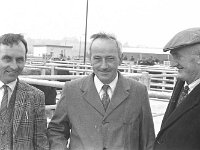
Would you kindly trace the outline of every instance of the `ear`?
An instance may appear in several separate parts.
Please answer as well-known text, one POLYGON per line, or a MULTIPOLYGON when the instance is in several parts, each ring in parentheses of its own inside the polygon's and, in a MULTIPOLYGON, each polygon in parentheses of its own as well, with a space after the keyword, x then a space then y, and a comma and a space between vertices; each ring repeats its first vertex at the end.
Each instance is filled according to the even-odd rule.
POLYGON ((200 64, 200 55, 196 55, 196 61, 199 66, 200 64))
POLYGON ((198 61, 197 59, 197 64, 200 65, 200 58, 198 61))

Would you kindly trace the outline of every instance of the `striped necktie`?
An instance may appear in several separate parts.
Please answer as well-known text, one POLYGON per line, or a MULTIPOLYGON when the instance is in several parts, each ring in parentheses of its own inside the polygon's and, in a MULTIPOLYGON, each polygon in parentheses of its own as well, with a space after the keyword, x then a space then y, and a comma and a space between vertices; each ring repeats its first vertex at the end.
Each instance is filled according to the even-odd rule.
POLYGON ((4 94, 1 102, 0 113, 2 117, 2 119, 5 118, 7 110, 8 98, 8 86, 4 84, 2 87, 4 88, 4 94))
POLYGON ((102 88, 103 92, 102 103, 105 110, 105 112, 110 102, 110 98, 107 91, 110 86, 108 85, 103 85, 102 88))
POLYGON ((176 106, 177 107, 182 103, 188 94, 189 88, 188 86, 185 86, 180 95, 176 106))

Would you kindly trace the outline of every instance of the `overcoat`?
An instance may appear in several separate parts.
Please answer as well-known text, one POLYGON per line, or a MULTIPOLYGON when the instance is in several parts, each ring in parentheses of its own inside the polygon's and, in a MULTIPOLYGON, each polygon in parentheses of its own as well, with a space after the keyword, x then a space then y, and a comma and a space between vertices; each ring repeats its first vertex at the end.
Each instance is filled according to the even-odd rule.
POLYGON ((154 149, 155 150, 200 150, 200 84, 195 87, 189 94, 183 102, 177 107, 176 106, 177 101, 180 94, 180 92, 184 85, 184 81, 178 80, 174 88, 174 90, 170 101, 163 119, 162 123, 161 128, 156 138, 154 149))
POLYGON ((58 104, 54 115, 48 127, 50 147, 54 150, 62 150, 67 149, 68 139, 70 139, 69 148, 71 150, 145 150, 149 150, 153 148, 153 144, 155 139, 153 122, 148 97, 147 89, 143 84, 128 78, 123 77, 119 72, 118 82, 106 112, 104 109, 94 83, 94 73, 88 76, 71 82, 66 82, 61 98, 58 104))
POLYGON ((16 94, 15 99, 13 121, 13 150, 44 150, 49 149, 49 143, 47 137, 47 121, 45 115, 45 104, 44 93, 37 89, 27 84, 20 81, 18 81, 16 85, 16 93, 12 94, 16 94))

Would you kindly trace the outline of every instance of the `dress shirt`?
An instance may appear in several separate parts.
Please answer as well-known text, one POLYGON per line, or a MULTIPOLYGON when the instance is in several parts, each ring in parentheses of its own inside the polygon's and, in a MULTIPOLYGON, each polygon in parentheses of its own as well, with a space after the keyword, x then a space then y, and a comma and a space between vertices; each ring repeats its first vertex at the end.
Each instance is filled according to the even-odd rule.
MULTIPOLYGON (((99 92, 100 99, 102 99, 103 95, 104 91, 103 93, 102 87, 104 84, 100 81, 96 75, 94 77, 94 83, 96 87, 98 94, 99 92)), ((113 81, 109 84, 106 84, 110 86, 111 87, 107 89, 109 90, 107 91, 111 101, 112 96, 116 86, 118 79, 118 72, 117 75, 113 81)))
POLYGON ((196 80, 195 81, 188 85, 189 89, 188 94, 199 84, 200 84, 200 78, 196 80))
MULTIPOLYGON (((9 105, 10 96, 11 98, 12 92, 13 92, 17 82, 17 80, 16 80, 12 82, 11 82, 5 85, 9 86, 8 87, 8 103, 9 105)), ((0 104, 1 106, 1 102, 4 94, 4 90, 2 86, 5 84, 1 81, 0 82, 0 104)))

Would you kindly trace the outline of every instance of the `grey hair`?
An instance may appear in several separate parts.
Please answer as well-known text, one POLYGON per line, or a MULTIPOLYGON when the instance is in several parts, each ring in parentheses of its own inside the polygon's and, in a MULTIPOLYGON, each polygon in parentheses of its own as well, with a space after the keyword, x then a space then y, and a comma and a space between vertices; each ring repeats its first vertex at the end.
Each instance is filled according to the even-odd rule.
POLYGON ((116 42, 116 44, 118 51, 119 58, 122 59, 122 48, 121 44, 114 35, 101 32, 99 33, 94 34, 89 38, 92 39, 89 49, 90 55, 90 59, 91 57, 91 49, 93 42, 97 39, 105 39, 112 40, 116 42))

